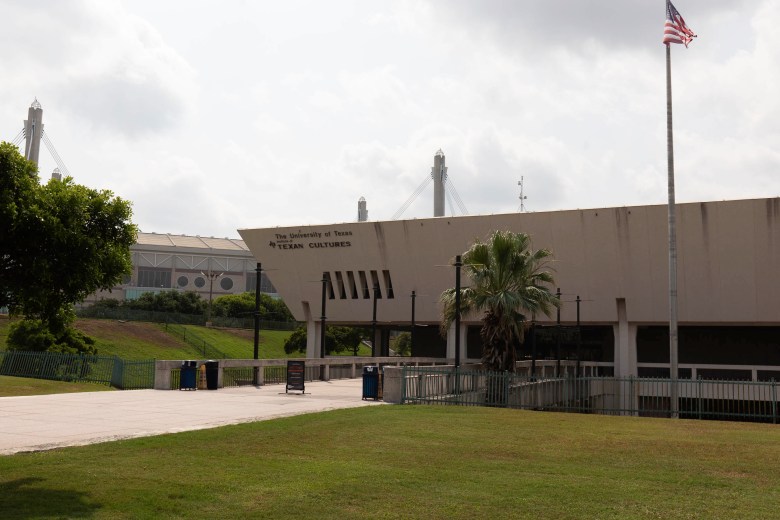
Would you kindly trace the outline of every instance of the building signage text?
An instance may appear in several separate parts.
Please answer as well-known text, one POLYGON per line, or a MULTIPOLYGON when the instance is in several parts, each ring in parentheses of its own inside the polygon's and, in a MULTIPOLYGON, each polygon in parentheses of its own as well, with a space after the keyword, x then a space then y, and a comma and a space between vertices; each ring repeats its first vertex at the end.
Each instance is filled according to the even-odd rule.
POLYGON ((330 230, 332 231, 321 231, 278 233, 273 234, 275 239, 270 241, 269 244, 272 248, 282 250, 304 249, 337 248, 352 247, 351 241, 352 231, 330 230))

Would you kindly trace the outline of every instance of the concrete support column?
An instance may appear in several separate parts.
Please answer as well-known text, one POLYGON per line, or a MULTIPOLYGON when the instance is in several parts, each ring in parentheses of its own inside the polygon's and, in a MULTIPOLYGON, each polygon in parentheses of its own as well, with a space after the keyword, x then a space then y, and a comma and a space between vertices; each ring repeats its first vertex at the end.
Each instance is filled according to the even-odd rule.
MULTIPOLYGON (((636 342, 637 332, 637 326, 629 324, 627 317, 626 303, 624 298, 616 299, 618 322, 614 327, 615 344, 614 349, 614 368, 615 376, 621 378, 635 377, 638 375, 636 342)), ((622 409, 631 409, 636 410, 638 406, 638 399, 637 392, 629 388, 629 382, 621 385, 620 405, 622 409), (633 394, 633 403, 629 401, 633 394)))
POLYGON ((455 326, 454 321, 450 326, 447 332, 446 357, 449 359, 454 360, 455 356, 455 326))
POLYGON ((303 312, 306 323, 307 337, 306 358, 314 358, 319 357, 319 352, 317 349, 317 345, 319 341, 319 329, 310 311, 309 302, 302 302, 303 312))

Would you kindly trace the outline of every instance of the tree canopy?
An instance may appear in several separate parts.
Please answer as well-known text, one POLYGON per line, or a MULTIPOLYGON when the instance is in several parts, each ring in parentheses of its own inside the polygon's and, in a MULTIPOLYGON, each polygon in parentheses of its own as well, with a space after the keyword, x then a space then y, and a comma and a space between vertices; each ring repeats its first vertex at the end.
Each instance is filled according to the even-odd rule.
MULTIPOLYGON (((326 328, 325 341, 325 348, 326 354, 341 353, 345 351, 351 351, 356 354, 362 339, 368 335, 366 329, 354 327, 330 326, 326 328)), ((292 333, 285 342, 284 349, 287 354, 291 354, 297 352, 302 353, 306 353, 307 333, 305 326, 301 326, 292 333)))
MULTIPOLYGON (((246 292, 241 294, 220 296, 213 301, 212 308, 212 316, 245 318, 252 317, 255 309, 255 292, 246 292)), ((262 319, 272 321, 288 322, 295 321, 292 315, 284 302, 280 299, 276 299, 266 294, 260 293, 260 314, 262 319)))
MULTIPOLYGON (((549 265, 553 253, 546 249, 532 250, 530 237, 526 234, 507 231, 496 231, 484 242, 477 240, 462 256, 463 269, 470 280, 469 286, 461 289, 461 313, 483 312, 481 335, 483 343, 482 361, 486 369, 493 371, 507 371, 514 372, 516 360, 515 346, 523 342, 525 323, 529 317, 541 314, 549 315, 552 309, 560 305, 559 299, 549 290, 554 281, 549 265)), ((443 305, 442 328, 443 334, 455 319, 456 313, 455 298, 456 292, 454 288, 443 291, 440 299, 443 305)))
POLYGON ((61 337, 72 319, 72 306, 98 290, 109 290, 121 281, 123 275, 131 272, 130 246, 136 242, 137 228, 131 222, 131 204, 107 190, 97 190, 76 184, 70 176, 60 181, 53 179, 43 186, 38 182, 35 164, 23 159, 16 146, 3 142, 0 146, 0 216, 4 224, 0 227, 0 306, 6 306, 14 314, 20 314, 29 319, 39 320, 41 327, 61 337))

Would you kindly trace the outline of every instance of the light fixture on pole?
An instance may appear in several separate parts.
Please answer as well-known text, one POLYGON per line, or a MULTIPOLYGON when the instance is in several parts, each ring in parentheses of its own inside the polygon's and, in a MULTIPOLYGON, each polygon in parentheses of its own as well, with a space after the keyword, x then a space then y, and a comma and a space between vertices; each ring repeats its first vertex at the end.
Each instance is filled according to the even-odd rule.
POLYGON ((209 325, 211 322, 212 310, 213 288, 213 284, 214 280, 220 277, 224 274, 223 272, 219 273, 214 273, 210 268, 207 273, 201 272, 199 273, 209 279, 209 297, 207 317, 206 321, 209 325))

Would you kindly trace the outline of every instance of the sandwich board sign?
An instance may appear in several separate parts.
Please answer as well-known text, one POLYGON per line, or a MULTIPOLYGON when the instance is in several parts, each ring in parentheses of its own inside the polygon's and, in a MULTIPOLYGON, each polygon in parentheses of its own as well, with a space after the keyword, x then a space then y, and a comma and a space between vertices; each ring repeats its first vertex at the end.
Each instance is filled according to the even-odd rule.
POLYGON ((288 360, 287 365, 287 377, 285 393, 291 390, 305 393, 305 361, 297 360, 288 360))

